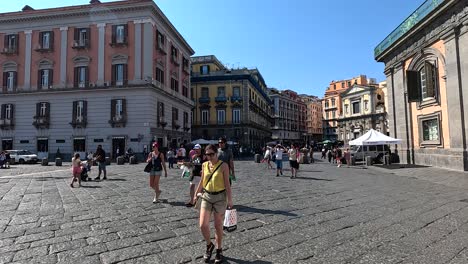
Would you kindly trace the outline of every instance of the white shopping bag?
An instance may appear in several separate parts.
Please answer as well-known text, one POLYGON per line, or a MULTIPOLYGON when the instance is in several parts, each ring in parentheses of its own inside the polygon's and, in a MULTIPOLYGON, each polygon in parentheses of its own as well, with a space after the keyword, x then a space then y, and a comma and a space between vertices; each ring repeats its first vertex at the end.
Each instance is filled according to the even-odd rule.
POLYGON ((226 231, 231 232, 237 229, 237 213, 236 209, 227 209, 225 213, 225 217, 223 227, 223 229, 228 230, 226 231))

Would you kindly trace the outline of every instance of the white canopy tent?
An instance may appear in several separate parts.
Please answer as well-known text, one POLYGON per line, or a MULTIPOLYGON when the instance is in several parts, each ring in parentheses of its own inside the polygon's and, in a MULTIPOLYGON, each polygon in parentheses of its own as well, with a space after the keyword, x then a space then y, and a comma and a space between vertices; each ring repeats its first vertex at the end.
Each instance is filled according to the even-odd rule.
POLYGON ((396 144, 400 144, 402 140, 400 139, 396 139, 385 135, 373 129, 370 129, 370 130, 360 137, 356 139, 349 142, 349 145, 360 145, 358 146, 367 145, 375 145, 396 144))

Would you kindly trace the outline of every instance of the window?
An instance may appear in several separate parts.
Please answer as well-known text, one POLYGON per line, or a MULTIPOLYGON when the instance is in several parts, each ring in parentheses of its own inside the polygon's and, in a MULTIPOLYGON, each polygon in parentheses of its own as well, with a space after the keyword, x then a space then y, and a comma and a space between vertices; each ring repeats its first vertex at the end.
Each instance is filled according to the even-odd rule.
POLYGON ((189 119, 188 114, 189 113, 185 112, 183 114, 183 122, 184 128, 188 128, 188 121, 189 119))
POLYGON ((83 88, 88 86, 89 78, 89 74, 88 67, 75 67, 75 73, 74 86, 79 88, 83 88))
POLYGON ((206 75, 210 73, 210 69, 209 65, 204 65, 200 66, 200 72, 202 75, 206 75))
POLYGON ((41 69, 43 70, 39 70, 38 87, 40 89, 46 89, 51 88, 53 80, 53 73, 52 69, 41 69))
POLYGON ((204 98, 208 98, 209 96, 209 88, 207 87, 203 87, 201 93, 201 97, 204 98))
POLYGON ((433 101, 437 99, 438 89, 438 69, 435 61, 425 61, 423 65, 416 71, 406 71, 407 78, 408 96, 408 100, 411 102, 416 102, 433 101))
POLYGON ((240 97, 240 87, 233 87, 233 96, 236 97, 240 97))
POLYGON ((125 120, 126 116, 126 99, 112 99, 111 102, 111 125, 112 123, 113 122, 121 122, 125 120))
POLYGON ((19 35, 17 34, 8 34, 10 35, 5 35, 4 44, 4 48, 3 53, 11 54, 12 53, 17 53, 18 51, 18 41, 19 35))
POLYGON ((202 125, 208 125, 209 119, 209 111, 207 110, 202 110, 201 113, 201 117, 202 125))
POLYGON ((156 80, 162 84, 164 84, 164 71, 158 67, 156 69, 156 80))
POLYGON ((73 48, 89 48, 90 46, 90 29, 88 28, 75 28, 74 33, 74 41, 73 48))
POLYGON ((424 116, 419 116, 418 119, 420 127, 420 141, 421 145, 441 145, 442 143, 440 131, 440 119, 441 113, 437 111, 436 113, 424 116))
POLYGON ((187 72, 188 72, 189 66, 189 60, 184 57, 183 58, 183 70, 187 72))
POLYGON ((0 118, 3 120, 12 120, 13 118, 14 105, 12 104, 2 104, 1 107, 1 113, 0 118))
POLYGON ((335 99, 332 99, 331 102, 332 107, 336 106, 335 105, 335 99))
POLYGON ((52 31, 49 31, 45 32, 40 32, 39 40, 40 42, 40 49, 45 50, 52 50, 53 44, 53 33, 52 31))
POLYGON ((13 71, 8 71, 10 72, 4 72, 3 75, 3 82, 4 92, 11 92, 15 90, 17 85, 17 72, 13 71))
POLYGON ((241 110, 239 109, 233 109, 233 124, 240 124, 241 122, 241 110))
POLYGON ((128 79, 127 75, 128 69, 127 64, 116 64, 112 65, 112 84, 118 86, 128 85, 127 84, 128 82, 127 77, 128 79))
POLYGON ((360 102, 352 102, 352 114, 359 114, 360 112, 360 102))
POLYGON ((82 123, 86 121, 87 103, 86 101, 74 101, 73 104, 73 117, 72 126, 75 127, 77 123, 82 123))
POLYGON ((161 32, 157 31, 157 46, 158 50, 163 51, 164 51, 165 47, 165 37, 161 32))
POLYGON ((164 125, 166 124, 165 120, 164 116, 165 117, 164 103, 160 102, 158 102, 157 114, 158 116, 158 126, 164 125))
POLYGON ((217 110, 217 124, 220 125, 224 125, 225 123, 225 115, 226 117, 225 113, 226 113, 224 109, 220 110, 217 110))
POLYGON ((171 48, 171 56, 172 62, 174 62, 177 66, 178 64, 178 52, 177 47, 176 49, 173 45, 171 48))
POLYGON ((127 43, 127 37, 128 33, 127 29, 127 25, 123 24, 125 25, 113 25, 112 28, 112 39, 111 46, 114 45, 126 45, 127 43))
POLYGON ((179 92, 179 85, 178 81, 173 78, 171 78, 171 89, 177 92, 179 92))
POLYGON ((217 90, 217 96, 220 97, 225 97, 225 87, 218 87, 217 90))
POLYGON ((182 95, 186 97, 188 97, 188 89, 184 84, 182 87, 182 95))

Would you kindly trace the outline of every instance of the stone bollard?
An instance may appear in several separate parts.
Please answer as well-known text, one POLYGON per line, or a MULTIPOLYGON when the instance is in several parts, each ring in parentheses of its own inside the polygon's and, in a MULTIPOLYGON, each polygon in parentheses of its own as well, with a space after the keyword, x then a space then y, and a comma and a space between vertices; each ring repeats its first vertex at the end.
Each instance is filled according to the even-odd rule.
POLYGON ((124 165, 124 157, 122 156, 119 156, 119 158, 118 156, 116 160, 117 164, 118 165, 124 165))
POLYGON ((106 165, 111 165, 111 161, 110 157, 106 157, 105 160, 106 165))
POLYGON ((351 158, 350 164, 351 163, 350 165, 355 166, 356 164, 356 159, 353 155, 351 158))
POLYGON ((60 158, 56 158, 55 161, 55 166, 62 166, 62 159, 60 158))
POLYGON ((384 155, 384 163, 383 161, 384 165, 390 165, 391 164, 390 157, 389 155, 384 155))
POLYGON ((261 159, 260 154, 255 154, 254 159, 254 160, 256 163, 260 163, 261 161, 261 159))
POLYGON ((137 160, 135 156, 131 156, 129 159, 129 164, 137 164, 137 160))
POLYGON ((371 166, 372 164, 372 157, 370 156, 366 156, 365 158, 365 162, 366 166, 371 166))
POLYGON ((48 158, 43 158, 41 164, 43 166, 48 166, 48 158))

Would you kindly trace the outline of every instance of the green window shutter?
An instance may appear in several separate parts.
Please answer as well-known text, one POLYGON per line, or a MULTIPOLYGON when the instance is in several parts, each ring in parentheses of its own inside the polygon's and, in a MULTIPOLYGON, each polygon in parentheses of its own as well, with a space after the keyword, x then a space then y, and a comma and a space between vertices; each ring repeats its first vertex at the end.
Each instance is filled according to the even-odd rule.
POLYGON ((77 109, 78 101, 74 101, 72 105, 73 109, 72 110, 72 122, 74 123, 76 121, 77 117, 77 109))
POLYGON ((408 94, 408 101, 411 102, 417 102, 421 101, 421 87, 419 81, 419 72, 417 71, 406 71, 407 86, 408 94))

